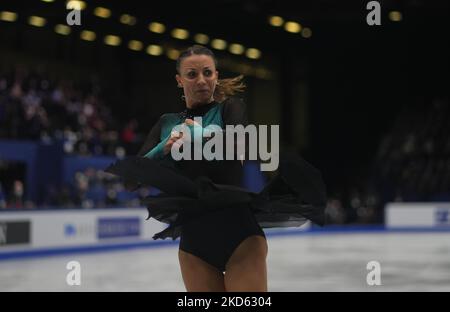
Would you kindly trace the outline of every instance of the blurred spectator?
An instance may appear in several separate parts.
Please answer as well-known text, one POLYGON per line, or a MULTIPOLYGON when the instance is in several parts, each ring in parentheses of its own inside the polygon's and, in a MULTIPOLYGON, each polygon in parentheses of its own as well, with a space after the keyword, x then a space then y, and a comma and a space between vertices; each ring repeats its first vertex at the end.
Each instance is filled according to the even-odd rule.
POLYGON ((338 224, 344 224, 346 221, 346 216, 342 203, 339 198, 332 197, 328 199, 327 206, 325 211, 327 223, 338 224))
POLYGON ((102 98, 101 86, 94 80, 77 82, 66 79, 57 81, 49 80, 44 70, 32 71, 25 67, 16 66, 15 71, 11 73, 0 72, 0 138, 50 141, 54 139, 65 140, 65 153, 87 155, 114 155, 118 153, 133 154, 140 148, 143 138, 135 132, 138 125, 136 120, 127 121, 119 137, 115 129, 119 128, 117 122, 113 117, 111 111, 102 98), (117 149, 122 146, 122 150, 117 149))
POLYGON ((139 201, 150 194, 150 188, 142 188, 135 192, 127 191, 119 178, 103 171, 90 168, 76 173, 74 177, 73 183, 60 187, 50 186, 47 190, 43 206, 49 207, 68 208, 82 208, 89 209, 96 208, 119 207, 125 208, 128 207, 139 207, 142 203, 139 201))
POLYGON ((2 209, 6 208, 6 194, 4 193, 1 181, 0 182, 0 209, 2 209))
POLYGON ((8 201, 8 208, 16 208, 20 209, 25 207, 24 202, 24 187, 22 181, 19 180, 15 180, 13 184, 13 188, 11 196, 8 201))
POLYGON ((375 161, 373 178, 376 182, 376 187, 382 191, 383 202, 392 201, 421 201, 450 200, 450 185, 449 181, 450 171, 450 112, 448 99, 436 98, 430 103, 420 103, 416 105, 408 105, 398 117, 392 129, 384 138, 380 145, 375 161))
POLYGON ((450 201, 450 109, 448 99, 436 98, 429 103, 423 102, 413 104, 408 103, 397 117, 395 122, 378 145, 378 150, 374 159, 371 172, 364 178, 354 177, 346 177, 350 182, 338 192, 331 194, 327 205, 326 212, 329 222, 337 224, 348 223, 383 223, 383 208, 387 202, 392 201, 450 201))

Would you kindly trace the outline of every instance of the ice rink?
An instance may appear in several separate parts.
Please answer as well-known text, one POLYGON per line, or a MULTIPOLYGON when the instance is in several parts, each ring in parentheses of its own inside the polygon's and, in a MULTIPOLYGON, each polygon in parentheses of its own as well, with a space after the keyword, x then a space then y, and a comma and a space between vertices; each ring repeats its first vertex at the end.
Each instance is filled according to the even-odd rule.
MULTIPOLYGON (((450 291, 450 232, 412 233, 379 232, 369 233, 349 232, 351 233, 317 233, 268 236, 269 251, 268 262, 269 291, 450 291), (379 261, 381 270, 381 285, 369 286, 366 281, 367 274, 371 271, 366 268, 369 261, 379 261)), ((145 247, 116 251, 71 254, 62 256, 53 256, 0 261, 0 291, 184 291, 177 258, 178 243, 153 247, 145 247), (81 264, 81 286, 70 286, 66 284, 67 263, 74 260, 81 264)))

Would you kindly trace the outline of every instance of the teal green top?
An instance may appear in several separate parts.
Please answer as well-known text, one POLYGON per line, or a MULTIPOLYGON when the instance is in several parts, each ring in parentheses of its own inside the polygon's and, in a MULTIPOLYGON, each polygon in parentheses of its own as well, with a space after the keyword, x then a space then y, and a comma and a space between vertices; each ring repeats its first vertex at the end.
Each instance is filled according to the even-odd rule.
MULTIPOLYGON (((175 126, 183 124, 187 117, 183 115, 179 113, 168 113, 161 116, 161 120, 160 143, 159 143, 147 153, 143 157, 154 159, 161 159, 165 156, 163 152, 164 147, 171 136, 172 130, 175 126)), ((211 125, 215 125, 223 129, 223 120, 221 111, 222 103, 215 102, 207 112, 202 116, 197 116, 202 118, 202 126, 188 126, 190 130, 194 140, 199 136, 203 139, 203 135, 209 130, 205 128, 211 125)), ((193 115, 192 117, 188 117, 193 119, 193 115)))

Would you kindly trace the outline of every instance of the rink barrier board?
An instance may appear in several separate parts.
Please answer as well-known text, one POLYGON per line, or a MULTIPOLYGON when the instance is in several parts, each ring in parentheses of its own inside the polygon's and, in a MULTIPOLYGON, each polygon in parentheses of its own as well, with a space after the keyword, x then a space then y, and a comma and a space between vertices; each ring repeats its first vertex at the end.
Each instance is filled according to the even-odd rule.
MULTIPOLYGON (((140 208, 127 208, 123 209, 58 210, 8 211, 0 212, 0 260, 15 259, 34 257, 111 251, 138 248, 159 247, 178 244, 178 240, 153 240, 152 236, 163 229, 165 225, 154 220, 147 220, 147 210, 140 208), (6 223, 17 235, 9 239, 2 229, 6 223), (26 237, 28 223, 29 242, 26 237), (8 239, 14 243, 8 245, 8 239), (20 238, 17 233, 21 233, 20 238)), ((386 225, 332 225, 324 227, 313 226, 308 223, 299 228, 281 228, 264 229, 267 236, 272 237, 302 235, 319 235, 389 233, 435 233, 450 232, 450 225, 447 220, 450 213, 450 204, 432 204, 426 203, 400 204, 396 203, 386 205, 386 225)))

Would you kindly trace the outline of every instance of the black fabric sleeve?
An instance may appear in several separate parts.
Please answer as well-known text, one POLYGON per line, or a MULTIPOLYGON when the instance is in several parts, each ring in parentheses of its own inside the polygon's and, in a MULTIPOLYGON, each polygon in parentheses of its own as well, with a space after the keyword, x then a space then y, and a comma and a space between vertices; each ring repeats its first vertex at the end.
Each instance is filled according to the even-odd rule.
POLYGON ((248 125, 247 107, 243 100, 238 98, 233 97, 229 98, 223 102, 222 115, 224 126, 229 125, 236 125, 241 124, 244 126, 248 125))
MULTIPOLYGON (((241 125, 245 127, 248 125, 247 107, 245 103, 241 98, 231 97, 223 102, 222 113, 223 125, 224 129, 224 133, 226 133, 226 126, 231 125, 235 126, 237 125, 241 125)), ((248 144, 249 140, 248 134, 245 141, 247 142, 244 147, 245 156, 244 156, 247 161, 249 158, 249 148, 248 144)), ((237 155, 238 147, 238 143, 236 140, 234 143, 234 155, 238 160, 239 156, 237 155)), ((224 140, 226 135, 224 134, 224 140)), ((224 146, 226 146, 225 143, 224 141, 224 146)))
POLYGON ((162 117, 160 117, 149 133, 143 145, 139 151, 137 155, 139 156, 143 156, 149 152, 152 149, 160 142, 161 128, 162 120, 161 122, 162 117))
MULTIPOLYGON (((137 156, 143 156, 156 146, 160 141, 161 126, 162 122, 161 120, 162 118, 161 116, 156 123, 152 128, 147 136, 147 137, 143 145, 137 154, 137 156)), ((136 191, 140 186, 141 188, 141 184, 132 181, 125 178, 124 179, 123 181, 125 189, 129 191, 136 191)))

